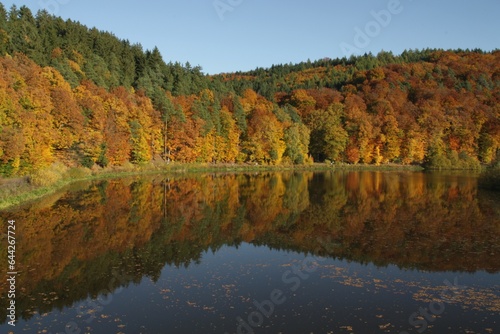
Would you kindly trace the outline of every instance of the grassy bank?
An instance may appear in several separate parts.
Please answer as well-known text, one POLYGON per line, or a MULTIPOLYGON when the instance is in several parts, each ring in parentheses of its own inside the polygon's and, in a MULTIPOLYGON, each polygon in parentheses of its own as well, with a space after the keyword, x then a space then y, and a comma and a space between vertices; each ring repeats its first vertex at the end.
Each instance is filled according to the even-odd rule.
POLYGON ((81 181, 120 177, 123 176, 165 172, 165 169, 160 166, 154 165, 148 165, 140 166, 129 164, 122 166, 104 169, 100 168, 90 169, 82 167, 74 168, 68 168, 60 164, 54 164, 48 168, 41 170, 31 175, 20 178, 0 179, 0 210, 6 209, 20 204, 34 200, 53 193, 75 182, 81 181))
POLYGON ((376 166, 372 165, 362 165, 336 164, 318 163, 310 165, 279 166, 246 164, 184 164, 172 163, 168 164, 162 163, 139 165, 128 164, 111 168, 98 168, 90 169, 81 167, 77 168, 68 168, 61 164, 54 164, 48 168, 37 172, 31 175, 20 178, 0 179, 0 210, 5 209, 49 195, 69 185, 74 182, 81 181, 120 177, 134 175, 158 173, 173 174, 183 173, 222 172, 254 172, 277 171, 307 171, 344 170, 422 170, 421 166, 408 166, 392 164, 376 166))

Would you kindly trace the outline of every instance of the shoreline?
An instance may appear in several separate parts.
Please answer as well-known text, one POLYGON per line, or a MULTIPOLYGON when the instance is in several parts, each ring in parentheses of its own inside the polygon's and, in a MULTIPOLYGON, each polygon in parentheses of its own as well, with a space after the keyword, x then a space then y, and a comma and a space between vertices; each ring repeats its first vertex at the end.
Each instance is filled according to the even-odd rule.
POLYGON ((342 164, 332 165, 324 163, 317 163, 310 165, 277 165, 225 164, 200 164, 163 163, 159 164, 133 165, 91 170, 86 168, 77 168, 66 170, 60 174, 57 180, 48 184, 40 185, 34 185, 29 176, 13 178, 0 179, 0 210, 6 210, 44 197, 59 191, 76 182, 116 178, 131 176, 154 174, 169 174, 210 173, 264 172, 297 171, 409 171, 422 171, 426 169, 418 165, 400 165, 396 164, 374 165, 365 165, 361 164, 355 165, 342 164))

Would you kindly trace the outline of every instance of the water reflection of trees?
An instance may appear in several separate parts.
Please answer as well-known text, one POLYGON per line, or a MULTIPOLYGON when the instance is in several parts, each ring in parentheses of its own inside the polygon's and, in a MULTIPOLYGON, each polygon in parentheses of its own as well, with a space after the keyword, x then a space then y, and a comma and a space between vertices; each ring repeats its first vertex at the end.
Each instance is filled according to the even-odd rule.
POLYGON ((304 240, 320 240, 320 245, 315 247, 327 255, 364 262, 373 262, 379 265, 396 264, 402 267, 430 270, 452 270, 469 271, 484 270, 495 272, 500 269, 499 249, 500 217, 495 209, 496 201, 480 202, 475 179, 457 176, 429 175, 418 173, 362 173, 328 174, 313 180, 309 188, 311 193, 322 187, 321 202, 314 202, 304 211, 298 224, 304 228, 287 236, 298 241, 295 245, 301 245, 304 250, 314 249, 312 244, 304 243, 304 240))
MULTIPOLYGON (((499 253, 500 217, 496 200, 483 193, 478 194, 474 178, 412 173, 345 172, 341 173, 301 173, 237 174, 221 175, 207 174, 190 177, 170 177, 135 178, 95 182, 89 185, 75 185, 76 189, 33 205, 29 205, 14 212, 0 214, 3 221, 14 217, 17 222, 18 247, 17 252, 19 274, 18 285, 23 288, 17 299, 18 310, 23 310, 26 319, 35 309, 41 313, 71 305, 76 301, 141 280, 144 275, 157 280, 165 264, 180 267, 199 261, 204 251, 215 251, 224 245, 237 245, 244 241, 274 248, 316 253, 332 257, 385 265, 392 263, 403 267, 429 270, 498 271, 500 267, 499 253)), ((0 288, 2 298, 6 296, 7 286, 2 281, 0 288)), ((1 298, 1 308, 5 310, 7 301, 1 298)))

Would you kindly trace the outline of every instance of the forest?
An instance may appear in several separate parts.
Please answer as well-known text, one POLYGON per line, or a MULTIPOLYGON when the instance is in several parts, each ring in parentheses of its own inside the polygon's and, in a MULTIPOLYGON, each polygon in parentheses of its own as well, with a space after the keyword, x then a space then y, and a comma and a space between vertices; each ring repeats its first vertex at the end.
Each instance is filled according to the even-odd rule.
POLYGON ((408 50, 397 56, 389 52, 337 59, 324 59, 296 64, 280 64, 252 71, 207 75, 199 65, 166 62, 158 49, 144 50, 141 45, 117 38, 113 34, 54 16, 43 10, 34 14, 25 6, 6 9, 0 2, 0 175, 7 177, 27 175, 59 163, 69 167, 105 168, 129 163, 142 164, 155 162, 206 163, 247 163, 265 165, 287 165, 323 162, 354 164, 416 164, 437 168, 475 169, 495 161, 500 155, 500 51, 464 50, 408 50))

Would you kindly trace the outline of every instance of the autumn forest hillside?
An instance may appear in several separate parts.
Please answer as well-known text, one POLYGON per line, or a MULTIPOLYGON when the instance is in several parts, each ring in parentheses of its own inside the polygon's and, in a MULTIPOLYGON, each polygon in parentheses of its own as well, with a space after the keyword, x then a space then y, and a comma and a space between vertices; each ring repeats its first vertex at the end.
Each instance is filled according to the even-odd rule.
POLYGON ((34 15, 27 7, 5 9, 0 3, 0 174, 4 176, 26 175, 48 167, 58 162, 71 167, 103 167, 121 165, 128 162, 139 164, 155 161, 279 164, 303 164, 325 160, 355 164, 424 164, 430 167, 451 168, 476 168, 481 164, 489 164, 500 156, 500 51, 485 52, 480 50, 407 50, 400 55, 384 52, 356 57, 279 65, 247 72, 206 75, 200 66, 167 62, 157 48, 145 51, 141 45, 119 39, 112 34, 40 11, 34 15))

